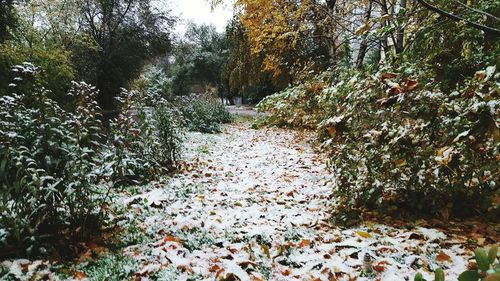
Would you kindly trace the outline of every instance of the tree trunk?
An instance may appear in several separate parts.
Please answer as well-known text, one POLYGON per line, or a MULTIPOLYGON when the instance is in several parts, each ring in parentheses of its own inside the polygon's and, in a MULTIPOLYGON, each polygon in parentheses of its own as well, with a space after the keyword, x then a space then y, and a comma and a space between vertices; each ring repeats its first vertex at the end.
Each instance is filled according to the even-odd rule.
MULTIPOLYGON (((397 23, 396 30, 396 39, 395 46, 396 54, 401 54, 404 50, 404 33, 405 35, 403 23, 402 24, 399 20, 397 23)), ((400 0, 399 8, 402 9, 406 9, 407 7, 407 0, 400 0)))
MULTIPOLYGON (((386 56, 389 51, 388 36, 387 34, 384 34, 380 40, 381 42, 381 48, 382 46, 380 53, 381 51, 380 57, 381 59, 385 59, 386 56)), ((386 2, 387 1, 383 0, 380 3, 381 10, 382 12, 382 16, 386 16, 389 14, 386 2)), ((382 27, 384 27, 388 25, 388 21, 386 21, 382 23, 382 27)))
MULTIPOLYGON (((362 41, 361 41, 356 61, 356 68, 360 69, 361 68, 362 68, 365 56, 368 49, 368 38, 369 32, 367 32, 362 35, 362 41)), ((365 18, 365 22, 369 21, 371 17, 372 7, 372 2, 370 1, 366 11, 365 18)))

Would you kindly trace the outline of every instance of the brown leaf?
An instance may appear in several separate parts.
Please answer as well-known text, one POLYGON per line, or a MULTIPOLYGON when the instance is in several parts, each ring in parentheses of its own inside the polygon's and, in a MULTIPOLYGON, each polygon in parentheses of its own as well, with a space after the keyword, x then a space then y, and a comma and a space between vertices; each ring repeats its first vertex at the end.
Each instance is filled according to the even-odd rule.
POLYGON ((469 261, 468 266, 467 265, 468 270, 477 270, 478 268, 477 263, 474 261, 469 261))
POLYGON ((73 276, 74 278, 74 279, 78 280, 82 280, 88 277, 86 275, 83 271, 76 271, 73 276))
POLYGON ((407 91, 411 91, 418 87, 418 83, 417 80, 406 78, 403 81, 407 90, 407 91))
POLYGON ((383 80, 396 78, 399 75, 396 73, 384 73, 383 75, 382 73, 381 79, 383 80))
POLYGON ((311 243, 311 241, 307 239, 303 239, 299 244, 298 247, 301 248, 309 246, 311 243))
POLYGON ((182 240, 180 238, 170 235, 168 236, 164 239, 165 244, 167 242, 175 242, 181 244, 182 244, 182 240))
POLYGON ((328 277, 328 281, 338 281, 338 280, 335 275, 331 272, 329 272, 328 277))
POLYGON ((333 138, 334 136, 335 138, 336 132, 336 127, 334 126, 329 126, 325 129, 327 129, 328 133, 329 136, 333 138))
POLYGON ((437 256, 436 255, 436 260, 441 262, 448 261, 446 262, 451 262, 451 257, 442 251, 441 250, 437 256))
POLYGON ((388 261, 384 260, 381 261, 377 262, 376 261, 373 265, 374 270, 380 273, 384 271, 385 271, 387 265, 389 265, 388 261))

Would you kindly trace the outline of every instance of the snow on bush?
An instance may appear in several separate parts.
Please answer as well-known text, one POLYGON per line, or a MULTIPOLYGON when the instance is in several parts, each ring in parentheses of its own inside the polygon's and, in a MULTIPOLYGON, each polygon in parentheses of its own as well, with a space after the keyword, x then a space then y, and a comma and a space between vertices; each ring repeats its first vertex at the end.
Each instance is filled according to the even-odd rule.
POLYGON ((492 67, 476 73, 475 77, 468 79, 452 93, 443 93, 422 66, 417 74, 412 67, 403 67, 394 73, 386 69, 373 74, 368 74, 351 71, 336 73, 330 86, 323 86, 325 78, 321 77, 305 84, 293 87, 264 100, 258 107, 270 114, 269 119, 273 124, 316 127, 324 145, 331 153, 330 165, 335 179, 334 194, 340 198, 336 208, 337 219, 344 221, 364 208, 382 210, 389 213, 430 214, 465 216, 488 213, 494 215, 499 213, 499 188, 500 174, 498 168, 500 145, 500 134, 499 121, 500 109, 499 88, 500 74, 492 67))

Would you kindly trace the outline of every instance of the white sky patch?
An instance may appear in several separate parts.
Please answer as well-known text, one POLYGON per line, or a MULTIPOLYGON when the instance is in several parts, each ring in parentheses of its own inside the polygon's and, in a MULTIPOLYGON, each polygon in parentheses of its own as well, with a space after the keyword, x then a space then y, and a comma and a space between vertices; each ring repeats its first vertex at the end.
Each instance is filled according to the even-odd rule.
POLYGON ((171 10, 171 15, 179 17, 179 21, 175 28, 175 33, 180 36, 184 35, 188 21, 192 21, 197 24, 212 24, 216 26, 218 32, 224 32, 227 23, 233 16, 232 0, 226 1, 222 4, 218 6, 212 11, 209 0, 170 0, 166 1, 158 1, 160 7, 171 10))

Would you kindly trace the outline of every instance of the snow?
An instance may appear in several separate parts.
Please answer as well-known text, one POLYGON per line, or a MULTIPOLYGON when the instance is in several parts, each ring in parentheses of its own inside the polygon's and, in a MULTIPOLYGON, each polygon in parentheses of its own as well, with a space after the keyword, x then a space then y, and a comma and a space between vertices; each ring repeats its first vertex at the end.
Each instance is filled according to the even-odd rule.
POLYGON ((311 145, 312 138, 305 133, 273 128, 253 130, 242 124, 228 126, 217 136, 189 132, 186 147, 186 166, 180 173, 144 187, 140 195, 122 194, 121 203, 128 210, 127 218, 151 237, 152 241, 127 247, 123 252, 141 263, 138 272, 144 281, 161 269, 182 271, 181 281, 196 276, 208 281, 232 275, 241 280, 335 280, 406 280, 412 280, 416 272, 422 272, 427 278, 438 265, 446 270, 448 280, 454 280, 467 266, 467 262, 472 253, 463 247, 466 238, 446 234, 439 230, 418 226, 409 229, 372 223, 345 229, 332 225, 328 217, 335 200, 330 198, 332 187, 332 174, 326 167, 326 157, 315 153, 311 145), (375 272, 368 277, 362 273, 363 256, 366 252, 372 257, 375 272), (451 258, 446 261, 437 261, 435 256, 442 251, 451 258))
MULTIPOLYGON (((316 278, 326 280, 333 275, 340 281, 356 277, 360 280, 373 280, 362 276, 362 258, 365 252, 369 253, 376 263, 381 263, 381 271, 374 274, 383 280, 397 280, 412 279, 417 270, 427 274, 437 266, 435 256, 441 250, 440 241, 453 239, 438 230, 421 227, 417 227, 411 231, 380 225, 342 230, 330 224, 328 212, 334 202, 329 198, 332 186, 332 177, 325 164, 327 160, 314 152, 309 143, 311 139, 306 135, 279 129, 251 130, 241 125, 232 125, 219 135, 190 134, 187 157, 200 164, 196 170, 176 176, 160 184, 169 199, 163 203, 163 209, 158 210, 164 217, 161 223, 155 220, 154 224, 160 223, 164 233, 175 235, 195 230, 200 232, 192 240, 206 232, 223 239, 223 244, 208 244, 199 249, 189 251, 181 245, 177 250, 184 264, 207 280, 230 273, 242 280, 308 280, 316 278), (167 195, 173 190, 189 189, 198 185, 200 189, 184 198, 167 195), (245 267, 249 261, 258 265, 245 267), (359 232, 368 233, 367 237, 360 236, 359 232), (421 269, 415 268, 415 264, 420 264, 421 269)), ((452 280, 465 266, 467 253, 460 247, 445 250, 451 260, 448 266, 448 275, 452 280)), ((169 249, 169 261, 163 267, 178 266, 178 261, 173 260, 169 249)), ((150 223, 146 219, 143 228, 150 228, 150 223)), ((155 259, 155 253, 149 258, 155 259)))

